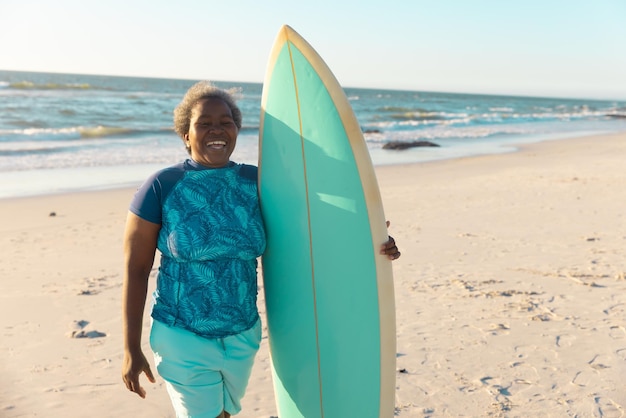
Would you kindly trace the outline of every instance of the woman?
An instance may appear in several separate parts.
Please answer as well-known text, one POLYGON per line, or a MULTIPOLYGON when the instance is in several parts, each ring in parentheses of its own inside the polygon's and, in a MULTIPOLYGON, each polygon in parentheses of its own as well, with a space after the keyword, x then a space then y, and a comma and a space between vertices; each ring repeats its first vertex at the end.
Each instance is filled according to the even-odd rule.
MULTIPOLYGON (((148 279, 157 249, 161 252, 161 262, 154 299, 150 342, 158 372, 164 380, 177 416, 227 417, 238 413, 261 337, 261 326, 256 306, 257 284, 257 259, 265 250, 265 236, 258 200, 256 167, 230 162, 242 120, 241 113, 230 93, 201 81, 190 88, 174 112, 175 130, 183 140, 191 158, 154 174, 139 189, 130 206, 124 237, 125 265, 123 296, 124 357, 122 375, 127 388, 143 398, 146 392, 139 383, 139 375, 144 372, 150 382, 156 381, 141 347, 143 312, 147 294, 148 279)), ((391 260, 400 257, 392 237, 380 248, 391 260)))

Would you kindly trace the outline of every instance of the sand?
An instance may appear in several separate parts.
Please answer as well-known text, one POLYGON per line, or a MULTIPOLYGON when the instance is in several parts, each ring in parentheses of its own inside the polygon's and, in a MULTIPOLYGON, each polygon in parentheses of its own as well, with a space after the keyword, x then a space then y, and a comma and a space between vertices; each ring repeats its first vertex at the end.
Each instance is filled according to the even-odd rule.
MULTIPOLYGON (((565 417, 620 417, 626 414, 626 270, 624 259, 626 244, 626 133, 606 136, 552 141, 525 146, 519 152, 412 165, 379 167, 377 172, 390 228, 404 255, 394 263, 397 311, 397 417, 565 417)), ((127 391, 120 378, 122 351, 120 292, 122 263, 121 238, 131 189, 0 200, 1 352, 0 417, 174 417, 162 379, 153 384, 142 378, 148 397, 144 400, 127 391)), ((276 417, 265 332, 240 417, 276 417)), ((262 289, 258 305, 264 313, 262 289)))

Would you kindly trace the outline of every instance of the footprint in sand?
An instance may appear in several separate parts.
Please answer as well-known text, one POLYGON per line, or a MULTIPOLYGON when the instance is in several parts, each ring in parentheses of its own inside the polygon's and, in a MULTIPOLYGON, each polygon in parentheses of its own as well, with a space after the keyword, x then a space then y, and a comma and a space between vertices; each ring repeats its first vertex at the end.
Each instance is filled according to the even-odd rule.
POLYGON ((626 308, 626 304, 622 303, 617 303, 619 304, 613 305, 602 311, 607 315, 610 316, 623 316, 625 312, 626 308))
POLYGON ((589 372, 585 371, 580 371, 576 372, 573 378, 570 383, 580 387, 585 387, 589 385, 592 380, 591 378, 591 374, 589 372))
POLYGON ((612 355, 596 354, 587 363, 589 367, 575 373, 571 381, 572 384, 581 387, 596 387, 603 382, 603 374, 607 369, 611 369, 614 362, 614 358, 612 355))
POLYGON ((592 360, 587 363, 594 369, 599 370, 610 368, 607 364, 611 362, 611 359, 606 356, 596 355, 592 360))
POLYGON ((620 326, 610 326, 609 336, 614 339, 622 339, 626 338, 626 330, 624 327, 620 326))
POLYGON ((509 326, 505 324, 500 323, 498 324, 492 324, 489 330, 487 331, 489 332, 493 335, 497 335, 502 333, 507 334, 509 333, 510 328, 509 326))
POLYGON ((571 347, 576 339, 576 337, 568 334, 565 334, 561 335, 557 335, 555 339, 556 346, 561 348, 566 347, 571 347))
POLYGON ((612 400, 613 399, 598 396, 594 398, 597 410, 597 414, 594 414, 594 416, 605 417, 624 417, 624 412, 621 406, 617 403, 612 400))
POLYGON ((517 361, 510 364, 510 366, 512 369, 512 377, 514 377, 513 384, 517 386, 527 386, 532 384, 540 379, 537 369, 530 363, 528 364, 522 361, 517 361))
POLYGON ((90 295, 96 295, 102 291, 117 287, 118 287, 122 284, 115 282, 111 284, 111 279, 117 278, 117 275, 107 275, 99 277, 92 277, 84 278, 82 282, 82 288, 76 293, 81 296, 90 295))

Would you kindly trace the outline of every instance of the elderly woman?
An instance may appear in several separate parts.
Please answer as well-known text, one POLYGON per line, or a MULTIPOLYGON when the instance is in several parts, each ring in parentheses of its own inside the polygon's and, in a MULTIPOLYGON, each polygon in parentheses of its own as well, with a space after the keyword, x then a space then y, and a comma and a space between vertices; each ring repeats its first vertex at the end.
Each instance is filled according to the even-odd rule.
MULTIPOLYGON (((242 115, 231 95, 207 82, 200 82, 190 88, 174 112, 175 129, 186 146, 190 159, 155 173, 139 189, 131 203, 124 236, 125 263, 123 297, 124 357, 121 376, 129 390, 145 398, 145 391, 139 383, 139 375, 144 372, 150 382, 156 381, 141 347, 142 322, 149 278, 157 248, 162 255, 154 298, 150 342, 157 370, 165 381, 177 417, 227 417, 238 413, 261 337, 261 326, 256 305, 257 289, 257 259, 265 250, 265 234, 258 201, 256 167, 230 161, 242 123, 242 115)), ((400 254, 391 237, 380 251, 395 260, 400 254)))

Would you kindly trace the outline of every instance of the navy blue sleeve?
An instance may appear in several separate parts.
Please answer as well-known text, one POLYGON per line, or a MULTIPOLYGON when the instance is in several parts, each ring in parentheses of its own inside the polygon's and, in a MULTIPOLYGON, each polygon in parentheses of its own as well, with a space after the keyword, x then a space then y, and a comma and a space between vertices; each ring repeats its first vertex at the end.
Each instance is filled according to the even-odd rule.
POLYGON ((249 180, 251 180, 255 182, 258 180, 258 168, 255 166, 244 164, 242 164, 239 172, 240 176, 249 180))
POLYGON ((179 165, 158 172, 149 177, 137 191, 131 203, 129 210, 136 215, 145 220, 160 225, 162 222, 162 211, 163 203, 169 193, 175 185, 184 175, 184 169, 179 165))

